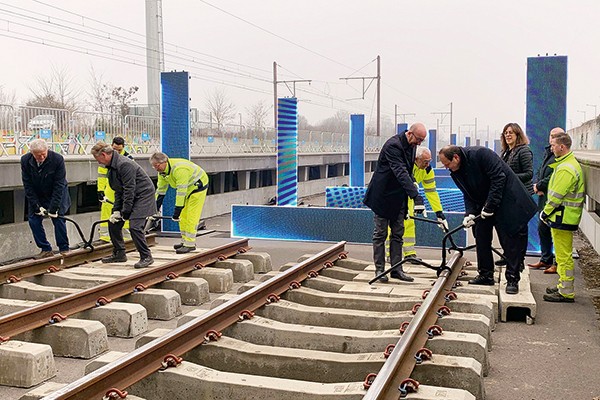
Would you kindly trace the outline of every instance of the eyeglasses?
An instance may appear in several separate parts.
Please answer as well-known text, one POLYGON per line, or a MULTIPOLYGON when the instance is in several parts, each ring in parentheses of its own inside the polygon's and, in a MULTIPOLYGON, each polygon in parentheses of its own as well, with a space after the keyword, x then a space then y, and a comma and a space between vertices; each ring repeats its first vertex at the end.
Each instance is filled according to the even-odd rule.
POLYGON ((421 138, 416 135, 412 132, 409 132, 414 138, 417 143, 418 144, 422 143, 424 141, 426 137, 421 138))
POLYGON ((165 163, 163 162, 159 163, 152 163, 152 168, 156 170, 158 167, 159 166, 165 163))

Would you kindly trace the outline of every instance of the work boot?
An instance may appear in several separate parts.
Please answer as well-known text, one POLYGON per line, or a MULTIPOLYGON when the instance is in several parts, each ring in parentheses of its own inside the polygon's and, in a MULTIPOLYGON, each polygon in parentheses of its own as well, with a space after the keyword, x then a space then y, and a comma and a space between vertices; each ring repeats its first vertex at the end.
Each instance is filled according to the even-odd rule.
POLYGON ((518 282, 516 281, 508 281, 507 284, 505 291, 508 294, 517 294, 519 291, 518 282))
POLYGON ((176 253, 179 254, 185 254, 190 252, 196 250, 196 248, 195 246, 191 247, 185 246, 182 245, 180 248, 176 249, 176 253))
POLYGON ((417 254, 413 254, 405 256, 405 260, 407 260, 406 262, 411 264, 420 265, 420 263, 419 262, 423 260, 415 255, 417 254))
POLYGON ((153 264, 154 262, 153 258, 151 256, 140 259, 141 260, 134 264, 134 268, 138 269, 141 268, 145 268, 153 264))
POLYGON ((183 247, 183 243, 176 243, 178 244, 174 244, 173 247, 176 250, 182 247, 183 247))
POLYGON ((392 278, 398 279, 402 281, 410 282, 414 281, 414 278, 408 275, 403 271, 402 267, 397 267, 391 271, 390 276, 392 278))
MULTIPOLYGON (((378 280, 379 282, 386 283, 390 280, 389 279, 387 275, 382 275, 378 280)), ((385 269, 382 267, 376 267, 375 276, 376 276, 384 272, 385 269)))
POLYGON ((488 276, 484 276, 480 274, 481 275, 477 275, 474 279, 469 280, 468 283, 474 285, 485 285, 492 286, 496 283, 495 282, 493 278, 488 276))
POLYGON ((532 269, 540 269, 544 270, 550 267, 551 265, 541 261, 538 262, 534 264, 527 264, 528 267, 532 269))
POLYGON ((112 255, 107 257, 102 258, 101 261, 103 263, 113 263, 126 262, 127 260, 126 252, 123 250, 119 250, 121 251, 114 251, 112 255))
POLYGON ((558 293, 559 290, 558 287, 554 286, 551 286, 546 288, 546 294, 549 294, 558 293))
POLYGON ((55 254, 51 251, 43 251, 42 249, 42 251, 33 257, 33 259, 37 260, 45 258, 51 257, 55 254))
POLYGON ((574 298, 569 298, 565 297, 562 295, 557 291, 556 292, 549 294, 547 294, 543 295, 543 300, 550 302, 563 302, 572 303, 574 302, 574 298))
POLYGON ((557 266, 555 265, 553 265, 543 271, 546 274, 556 274, 557 272, 557 266))
POLYGON ((503 266, 507 265, 507 262, 505 258, 502 258, 498 260, 493 263, 497 266, 503 266))

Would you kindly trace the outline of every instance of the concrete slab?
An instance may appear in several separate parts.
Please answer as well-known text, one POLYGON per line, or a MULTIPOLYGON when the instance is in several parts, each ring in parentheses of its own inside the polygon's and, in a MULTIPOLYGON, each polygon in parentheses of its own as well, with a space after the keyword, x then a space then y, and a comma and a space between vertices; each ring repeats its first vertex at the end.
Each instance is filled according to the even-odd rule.
POLYGON ((139 304, 119 302, 111 302, 111 303, 75 314, 74 318, 86 319, 99 321, 105 326, 108 336, 129 338, 134 337, 147 331, 148 327, 148 320, 146 308, 139 304))
POLYGON ((115 278, 108 277, 104 275, 90 276, 84 276, 67 271, 61 271, 53 273, 48 273, 31 278, 31 282, 41 285, 46 286, 65 288, 85 289, 94 287, 114 280, 115 278))
POLYGON ((28 343, 17 340, 10 340, 0 345, 0 358, 2 366, 0 369, 0 385, 28 388, 39 384, 55 376, 56 370, 52 350, 50 346, 44 344, 28 343))
POLYGON ((254 273, 257 274, 263 274, 272 271, 273 269, 271 258, 270 254, 263 252, 247 252, 245 253, 241 253, 235 256, 234 259, 239 259, 251 261, 253 265, 254 273))
POLYGON ((39 400, 45 397, 66 386, 67 385, 63 383, 51 382, 46 382, 27 393, 18 399, 20 400, 39 400))
MULTIPOLYGON (((264 317, 286 323, 303 325, 324 326, 347 329, 380 330, 398 329, 403 322, 412 320, 413 316, 411 312, 377 312, 357 310, 332 309, 317 307, 312 307, 281 300, 279 302, 268 305, 257 310, 257 314, 264 317)), ((449 315, 438 319, 437 324, 446 330, 479 334, 489 342, 491 332, 489 319, 483 315, 475 314, 469 314, 453 312, 449 315)))
POLYGON ((232 289, 234 280, 232 270, 227 270, 219 269, 211 267, 207 267, 199 270, 195 270, 185 275, 186 276, 205 279, 208 283, 210 293, 226 293, 232 289))
POLYGON ((124 302, 141 304, 147 311, 147 318, 161 320, 170 320, 180 315, 181 315, 181 299, 179 294, 173 290, 149 288, 143 291, 134 293, 120 298, 119 300, 124 302))
POLYGON ((521 278, 519 284, 519 293, 513 295, 507 294, 505 291, 507 282, 503 272, 501 275, 499 294, 499 301, 500 321, 507 322, 508 309, 519 309, 525 313, 525 322, 528 324, 534 324, 537 313, 537 304, 531 291, 531 282, 528 268, 526 268, 521 275, 521 278))
POLYGON ((200 305, 210 300, 209 285, 207 281, 202 278, 181 276, 175 279, 163 282, 156 287, 158 288, 176 291, 180 296, 182 304, 193 306, 200 305))
POLYGON ((370 265, 373 263, 368 261, 348 257, 348 258, 335 261, 334 265, 338 267, 344 268, 357 271, 363 271, 370 265))
POLYGON ((430 385, 455 388, 467 390, 479 400, 484 400, 485 394, 481 365, 475 360, 471 358, 459 357, 440 355, 434 353, 432 359, 417 365, 413 371, 411 377, 420 382, 430 385))
POLYGON ((201 316, 210 310, 200 309, 195 309, 181 316, 177 321, 177 325, 178 327, 183 325, 188 322, 201 316))
POLYGON ((0 297, 14 299, 36 301, 46 302, 70 294, 79 292, 79 290, 66 288, 42 286, 28 281, 22 281, 14 283, 0 285, 0 297))
POLYGON ((233 278, 234 282, 240 282, 244 283, 254 279, 254 268, 253 264, 250 260, 240 259, 227 259, 222 261, 218 261, 212 265, 214 268, 225 269, 231 270, 233 274, 233 278))
POLYGON ((16 336, 17 340, 46 344, 52 347, 53 353, 56 356, 74 358, 90 359, 108 350, 108 341, 106 328, 100 322, 70 318, 57 323, 32 330, 16 336))

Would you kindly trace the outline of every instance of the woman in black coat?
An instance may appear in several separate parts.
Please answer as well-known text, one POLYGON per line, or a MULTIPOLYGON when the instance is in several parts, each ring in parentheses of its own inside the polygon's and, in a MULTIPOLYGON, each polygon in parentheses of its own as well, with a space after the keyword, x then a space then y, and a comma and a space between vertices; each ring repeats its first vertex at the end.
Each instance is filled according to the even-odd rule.
POLYGON ((502 151, 501 158, 507 163, 523 184, 530 195, 534 195, 532 182, 533 174, 533 154, 528 145, 529 141, 527 137, 521 128, 517 123, 509 123, 504 127, 501 139, 502 151))

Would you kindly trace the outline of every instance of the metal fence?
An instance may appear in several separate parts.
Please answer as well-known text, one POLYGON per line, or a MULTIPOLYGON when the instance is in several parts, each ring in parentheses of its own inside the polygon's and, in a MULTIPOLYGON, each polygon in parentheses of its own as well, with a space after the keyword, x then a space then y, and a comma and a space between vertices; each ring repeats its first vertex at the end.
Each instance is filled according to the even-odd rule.
MULTIPOLYGON (((114 136, 123 136, 126 142, 126 148, 130 153, 147 154, 160 150, 160 118, 151 116, 131 115, 122 116, 119 114, 22 106, 0 105, 0 156, 21 155, 29 152, 29 144, 33 139, 42 138, 48 142, 52 150, 67 155, 88 155, 94 144, 101 140, 110 143, 114 136)), ((192 154, 208 154, 275 153, 277 148, 276 133, 273 128, 254 128, 241 125, 228 125, 220 126, 205 122, 192 122, 190 140, 192 154)), ((349 135, 340 133, 300 130, 298 134, 298 153, 349 152, 349 135)), ((387 137, 366 136, 365 143, 365 151, 379 151, 387 137)))

